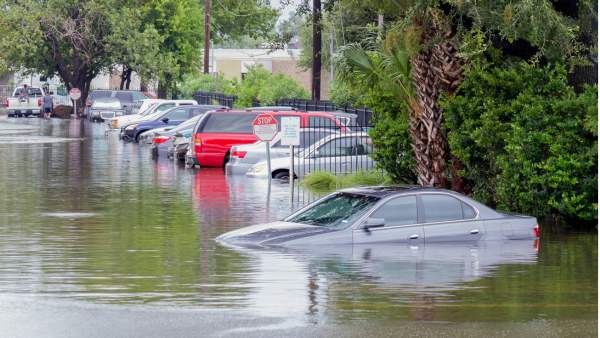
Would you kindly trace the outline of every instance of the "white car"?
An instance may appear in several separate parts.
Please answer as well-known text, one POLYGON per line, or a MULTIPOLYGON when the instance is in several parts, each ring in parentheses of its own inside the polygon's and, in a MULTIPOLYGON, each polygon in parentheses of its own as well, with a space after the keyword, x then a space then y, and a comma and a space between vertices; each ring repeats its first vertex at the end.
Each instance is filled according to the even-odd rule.
POLYGON ((143 111, 140 108, 140 113, 113 118, 110 123, 110 128, 115 129, 122 129, 126 127, 131 124, 147 120, 151 120, 153 114, 161 113, 171 108, 182 105, 195 105, 198 103, 194 100, 164 100, 164 101, 155 103, 150 105, 149 108, 143 111))
MULTIPOLYGON (((257 143, 233 146, 230 152, 230 158, 226 165, 226 174, 246 174, 253 165, 266 160, 266 147, 264 141, 258 141, 257 143)), ((336 132, 334 129, 302 128, 300 131, 300 145, 295 148, 300 151, 308 147, 318 141, 336 132)), ((290 146, 281 145, 281 135, 279 132, 270 143, 270 154, 272 159, 281 158, 287 158, 289 161, 290 151, 290 146)))
MULTIPOLYGON (((311 172, 331 172, 335 174, 346 174, 370 170, 375 167, 375 163, 371 157, 373 150, 372 140, 367 133, 359 133, 333 134, 323 139, 295 155, 294 160, 294 168, 293 173, 295 177, 300 178, 311 172)), ((252 177, 266 177, 270 174, 272 178, 287 180, 290 174, 290 157, 271 159, 271 172, 269 173, 266 161, 260 162, 250 168, 246 175, 252 177)))

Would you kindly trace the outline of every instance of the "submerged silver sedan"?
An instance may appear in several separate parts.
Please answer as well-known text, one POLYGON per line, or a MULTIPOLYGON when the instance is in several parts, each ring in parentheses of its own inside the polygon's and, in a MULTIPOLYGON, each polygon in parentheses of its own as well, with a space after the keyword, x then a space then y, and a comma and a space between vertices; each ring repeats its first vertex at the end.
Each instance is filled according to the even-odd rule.
POLYGON ((251 226, 232 231, 219 236, 217 240, 229 244, 245 246, 273 246, 390 243, 394 242, 411 244, 441 242, 457 242, 524 239, 535 239, 541 234, 535 217, 498 212, 466 196, 452 191, 434 188, 379 186, 346 189, 330 194, 303 208, 281 221, 251 226))

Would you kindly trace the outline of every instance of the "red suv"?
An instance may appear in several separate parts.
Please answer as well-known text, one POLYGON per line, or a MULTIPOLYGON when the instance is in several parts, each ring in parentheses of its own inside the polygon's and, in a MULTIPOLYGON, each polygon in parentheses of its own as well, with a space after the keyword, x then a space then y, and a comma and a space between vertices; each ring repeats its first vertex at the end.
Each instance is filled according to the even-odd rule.
MULTIPOLYGON (((248 111, 231 111, 208 112, 195 126, 190 145, 190 152, 186 158, 186 164, 191 165, 199 165, 203 167, 223 167, 229 159, 229 153, 232 146, 253 143, 259 140, 253 133, 252 124, 257 115, 264 112, 248 111)), ((309 113, 292 111, 277 111, 276 112, 265 112, 272 115, 280 122, 283 116, 300 116, 301 128, 312 127, 339 129, 346 129, 332 114, 321 112, 313 112, 309 113)))

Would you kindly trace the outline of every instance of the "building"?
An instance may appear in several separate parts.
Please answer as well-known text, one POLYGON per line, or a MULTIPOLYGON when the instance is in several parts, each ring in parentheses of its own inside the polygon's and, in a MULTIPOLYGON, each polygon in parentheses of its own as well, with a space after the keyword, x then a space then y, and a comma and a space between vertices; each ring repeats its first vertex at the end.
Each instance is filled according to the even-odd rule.
MULTIPOLYGON (((210 57, 210 64, 209 68, 211 73, 220 73, 227 79, 243 79, 245 73, 247 73, 249 67, 256 65, 261 65, 267 70, 273 73, 279 73, 287 75, 294 79, 310 92, 311 90, 311 73, 310 69, 302 69, 297 64, 301 49, 272 50, 268 49, 212 49, 210 57)), ((323 70, 321 84, 321 98, 327 100, 329 93, 330 74, 323 70)))

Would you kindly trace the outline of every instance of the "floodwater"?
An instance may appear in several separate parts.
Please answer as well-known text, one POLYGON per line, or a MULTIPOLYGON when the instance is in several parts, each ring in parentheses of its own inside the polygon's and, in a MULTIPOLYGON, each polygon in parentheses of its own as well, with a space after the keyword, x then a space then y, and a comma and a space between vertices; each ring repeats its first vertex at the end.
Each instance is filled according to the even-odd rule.
POLYGON ((120 142, 115 134, 104 135, 104 125, 72 120, 0 119, 0 130, 7 130, 0 139, 0 336, 4 337, 213 336, 223 337, 304 336, 492 336, 597 337, 597 235, 577 234, 557 237, 544 234, 542 240, 476 245, 416 246, 332 247, 298 251, 259 251, 232 249, 216 244, 214 238, 224 232, 251 224, 280 219, 291 212, 288 186, 275 181, 269 191, 266 181, 224 176, 221 169, 190 170, 162 160, 153 161, 147 147, 120 142), (24 135, 31 135, 32 142, 23 141, 24 135))

